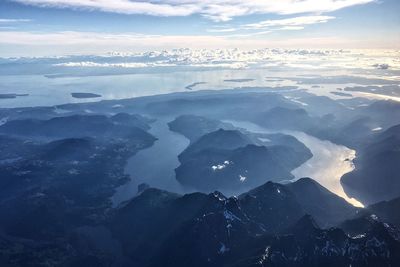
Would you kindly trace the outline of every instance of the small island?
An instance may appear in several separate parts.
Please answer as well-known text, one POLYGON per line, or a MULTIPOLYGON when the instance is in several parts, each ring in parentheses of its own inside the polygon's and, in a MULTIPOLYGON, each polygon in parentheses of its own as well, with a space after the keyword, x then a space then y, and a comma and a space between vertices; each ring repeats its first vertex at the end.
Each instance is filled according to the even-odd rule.
POLYGON ((225 82, 229 82, 242 83, 254 81, 256 79, 227 79, 223 81, 225 82))
POLYGON ((0 94, 0 99, 13 99, 19 97, 27 96, 30 94, 21 94, 10 93, 6 94, 0 94))
POLYGON ((353 95, 348 93, 341 92, 337 92, 334 91, 330 92, 330 93, 337 96, 348 97, 353 97, 353 95))
POLYGON ((189 90, 193 90, 193 88, 199 85, 206 84, 206 82, 195 82, 191 84, 186 86, 185 89, 189 90))
POLYGON ((71 96, 74 98, 82 99, 89 98, 95 98, 102 97, 102 95, 91 93, 85 93, 79 92, 81 93, 71 93, 71 96))

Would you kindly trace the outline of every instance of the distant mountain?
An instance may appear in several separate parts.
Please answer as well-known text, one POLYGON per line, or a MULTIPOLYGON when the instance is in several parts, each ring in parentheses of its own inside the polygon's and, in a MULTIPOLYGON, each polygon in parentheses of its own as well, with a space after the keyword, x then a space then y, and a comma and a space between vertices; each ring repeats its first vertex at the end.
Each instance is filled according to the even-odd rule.
POLYGON ((106 138, 117 138, 126 137, 130 135, 137 135, 149 129, 148 120, 142 116, 125 114, 119 114, 109 117, 102 115, 76 115, 61 117, 57 117, 46 120, 30 119, 12 120, 0 126, 0 134, 15 135, 13 136, 44 139, 44 140, 53 139, 83 137, 106 138))
MULTIPOLYGON (((345 145, 356 150, 362 150, 369 142, 373 142, 374 138, 383 131, 400 123, 400 106, 399 102, 393 101, 374 101, 371 103, 363 101, 366 99, 360 99, 359 104, 356 98, 351 98, 356 103, 353 107, 344 109, 332 109, 332 114, 330 114, 320 118, 313 118, 314 125, 306 130, 307 133, 318 137, 321 139, 326 139, 336 143, 345 145), (386 115, 391 113, 391 116, 386 115)), ((312 103, 311 108, 316 109, 316 103, 312 103)), ((305 107, 308 111, 309 109, 305 107)))
POLYGON ((221 128, 226 129, 233 129, 234 127, 228 123, 224 123, 218 120, 206 118, 206 117, 191 115, 183 115, 178 117, 174 120, 168 123, 170 130, 180 133, 186 137, 192 142, 196 141, 198 139, 202 136, 208 133, 213 132, 221 128))
POLYGON ((400 125, 397 125, 374 137, 371 142, 358 152, 358 158, 356 162, 356 170, 342 177, 342 182, 347 193, 355 198, 360 199, 362 203, 370 204, 385 200, 389 200, 394 198, 400 196, 400 149, 400 125))
POLYGON ((227 91, 223 91, 203 93, 197 91, 197 96, 194 94, 181 95, 172 99, 153 100, 146 105, 145 110, 154 116, 165 115, 175 116, 190 114, 211 118, 218 119, 251 120, 260 113, 271 109, 275 107, 297 108, 296 104, 278 94, 261 92, 251 92, 244 90, 227 91))
POLYGON ((124 167, 128 158, 132 156, 140 150, 150 146, 154 143, 155 138, 144 130, 134 125, 138 118, 128 115, 117 115, 111 118, 103 116, 89 116, 82 115, 48 120, 17 120, 8 122, 1 127, 1 131, 7 132, 8 136, 0 135, 0 148, 2 152, 0 156, 0 236, 2 231, 7 235, 20 238, 46 242, 53 242, 58 238, 63 239, 69 233, 79 226, 95 224, 105 219, 105 210, 111 207, 110 199, 118 186, 127 182, 129 178, 124 172, 124 167), (94 134, 89 137, 64 137, 76 134, 81 129, 83 135, 94 134), (45 129, 50 131, 51 139, 41 138, 45 129), (109 134, 114 138, 105 138, 109 134), (124 129, 123 133, 118 131, 124 129))
POLYGON ((400 124, 400 104, 398 101, 388 100, 380 100, 382 101, 377 101, 363 108, 359 111, 369 116, 374 119, 374 121, 380 122, 380 127, 385 128, 389 128, 397 124, 400 124), (390 114, 390 116, 387 115, 390 114))
POLYGON ((380 123, 376 122, 371 118, 367 116, 358 117, 352 118, 350 122, 347 122, 343 125, 341 125, 335 129, 325 129, 325 131, 322 135, 334 142, 342 144, 354 149, 358 150, 365 146, 365 142, 366 143, 378 133, 373 129, 380 129, 380 123))
POLYGON ((219 129, 219 130, 206 134, 193 143, 187 148, 179 155, 179 159, 183 162, 190 158, 194 155, 204 150, 210 149, 217 150, 231 150, 246 146, 253 143, 249 137, 237 130, 227 130, 219 129))
POLYGON ((269 129, 273 129, 296 130, 306 131, 310 129, 315 126, 316 121, 309 116, 306 110, 298 108, 294 109, 282 107, 275 107, 265 112, 258 114, 255 122, 269 129))
POLYGON ((205 192, 209 192, 215 190, 220 190, 230 192, 243 192, 260 185, 269 180, 278 181, 285 180, 289 180, 293 178, 290 171, 300 165, 312 156, 309 150, 303 145, 298 145, 299 142, 288 137, 272 135, 267 146, 255 136, 245 134, 237 130, 225 130, 221 129, 214 132, 206 134, 198 139, 179 155, 179 159, 181 164, 176 170, 176 178, 182 185, 205 192), (285 146, 282 141, 285 139, 289 141, 285 146))

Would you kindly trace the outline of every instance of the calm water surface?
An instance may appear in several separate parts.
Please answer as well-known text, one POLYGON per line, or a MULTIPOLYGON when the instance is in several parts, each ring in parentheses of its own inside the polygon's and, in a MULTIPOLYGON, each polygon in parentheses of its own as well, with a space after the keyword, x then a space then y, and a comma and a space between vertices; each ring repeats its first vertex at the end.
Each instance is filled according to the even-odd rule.
MULTIPOLYGON (((354 198, 348 197, 344 191, 340 181, 340 178, 345 174, 354 170, 354 166, 353 161, 357 152, 344 146, 335 144, 329 141, 324 141, 302 132, 290 131, 284 131, 282 132, 293 136, 301 142, 311 150, 313 157, 299 167, 292 171, 292 173, 295 177, 294 181, 301 178, 308 177, 313 179, 326 188, 344 199, 355 206, 362 207, 364 205, 354 198)), ((262 133, 271 133, 270 130, 249 122, 228 121, 236 127, 245 129, 251 132, 262 133)))
POLYGON ((131 181, 124 185, 118 188, 116 193, 113 197, 113 203, 116 205, 135 196, 137 192, 138 185, 142 183, 146 183, 152 187, 178 193, 182 193, 185 192, 175 178, 175 168, 179 166, 178 156, 189 144, 189 140, 184 136, 169 130, 167 123, 173 119, 159 119, 151 125, 152 127, 149 132, 158 139, 152 147, 140 151, 129 159, 125 169, 125 172, 130 175, 131 181))

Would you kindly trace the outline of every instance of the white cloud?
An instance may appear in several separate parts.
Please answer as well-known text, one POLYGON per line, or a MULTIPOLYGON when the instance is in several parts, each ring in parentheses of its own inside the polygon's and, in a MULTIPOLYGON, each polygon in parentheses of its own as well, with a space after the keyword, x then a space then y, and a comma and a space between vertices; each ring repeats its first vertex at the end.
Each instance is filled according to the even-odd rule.
POLYGON ((228 21, 235 17, 253 14, 265 14, 269 13, 280 14, 321 13, 330 12, 352 6, 374 2, 377 0, 278 0, 245 0, 163 0, 137 1, 131 0, 30 0, 11 0, 25 4, 46 7, 68 8, 94 10, 126 14, 141 14, 159 16, 186 16, 195 14, 199 14, 215 21, 228 21))
MULTIPOLYGON (((98 55, 91 55, 88 62, 88 56, 62 56, 54 57, 49 61, 47 57, 43 62, 39 56, 32 59, 21 58, 17 59, 10 59, 10 63, 16 60, 21 64, 26 63, 43 64, 47 66, 60 67, 72 69, 79 68, 90 69, 95 72, 99 68, 110 70, 116 73, 124 69, 122 73, 132 71, 139 68, 148 71, 156 71, 160 68, 170 71, 183 70, 188 71, 202 69, 243 69, 262 68, 279 71, 298 70, 335 70, 340 69, 371 70, 375 68, 370 64, 383 62, 391 66, 391 70, 400 70, 400 63, 396 61, 399 55, 400 51, 392 50, 356 50, 286 49, 249 49, 247 45, 245 49, 178 49, 143 52, 115 52, 98 55)), ((231 163, 226 161, 215 165, 214 169, 222 169, 231 163)), ((367 74, 366 78, 379 78, 378 76, 367 74)), ((298 44, 300 40, 292 39, 288 41, 298 44)), ((55 73, 68 71, 64 70, 55 70, 55 73)), ((314 38, 312 42, 322 42, 314 38)), ((290 100, 302 104, 296 99, 290 100)))
POLYGON ((29 19, 8 19, 0 18, 0 23, 10 24, 13 23, 30 22, 33 20, 29 19))
POLYGON ((163 62, 152 62, 148 63, 140 62, 109 63, 101 63, 90 61, 86 61, 82 62, 70 62, 54 64, 54 66, 69 67, 86 67, 107 68, 136 68, 167 67, 172 67, 177 65, 175 64, 171 64, 163 62))
POLYGON ((223 29, 219 30, 214 30, 212 29, 208 32, 223 32, 246 31, 251 31, 258 30, 258 32, 243 33, 239 34, 230 35, 230 37, 245 37, 259 35, 264 35, 270 33, 274 31, 285 30, 302 30, 308 25, 325 23, 336 18, 332 16, 300 16, 291 18, 283 19, 267 20, 255 23, 248 24, 242 25, 236 28, 230 28, 226 30, 223 29))
POLYGON ((281 26, 287 27, 284 29, 300 29, 299 27, 301 26, 314 24, 325 23, 331 20, 336 18, 332 16, 299 16, 301 17, 296 17, 292 18, 275 20, 268 20, 262 21, 257 23, 247 24, 242 27, 245 29, 264 29, 272 27, 281 26), (297 27, 295 28, 292 27, 297 27))
POLYGON ((40 32, 7 31, 9 32, 0 32, 0 44, 6 44, 37 45, 70 45, 79 44, 83 45, 88 44, 100 44, 98 45, 107 44, 111 45, 114 43, 123 42, 127 44, 131 44, 139 40, 145 41, 150 38, 154 39, 159 36, 153 35, 148 35, 132 33, 117 34, 86 32, 67 31, 46 33, 40 32))
POLYGON ((280 28, 280 30, 302 30, 305 28, 302 26, 287 26, 280 28))
MULTIPOLYGON (((354 48, 393 48, 398 49, 399 45, 398 38, 391 41, 384 39, 377 39, 365 41, 348 38, 342 38, 335 36, 310 36, 302 38, 288 38, 282 39, 271 36, 268 38, 260 38, 260 32, 252 33, 245 35, 229 35, 225 36, 217 35, 171 35, 167 36, 157 35, 147 35, 132 33, 117 34, 86 32, 55 32, 51 33, 39 32, 5 31, 0 31, 0 56, 6 57, 13 56, 56 56, 72 54, 102 54, 110 51, 131 52, 136 52, 154 50, 162 50, 178 48, 207 49, 218 49, 235 48, 256 49, 269 47, 318 49, 333 48, 341 49, 354 48)), ((261 34, 267 34, 269 31, 261 31, 261 34)))

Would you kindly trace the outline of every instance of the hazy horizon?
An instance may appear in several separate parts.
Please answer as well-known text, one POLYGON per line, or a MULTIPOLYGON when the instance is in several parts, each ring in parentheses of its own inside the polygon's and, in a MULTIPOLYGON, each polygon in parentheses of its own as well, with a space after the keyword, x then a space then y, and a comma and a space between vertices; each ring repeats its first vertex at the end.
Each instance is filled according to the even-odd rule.
POLYGON ((316 49, 400 49, 400 38, 399 23, 400 3, 395 0, 378 1, 374 0, 345 0, 337 1, 331 0, 317 1, 313 0, 297 1, 292 0, 278 1, 243 1, 234 0, 212 1, 176 1, 172 0, 152 1, 130 1, 126 0, 108 1, 22 0, 8 0, 0 2, 0 57, 36 56, 55 56, 75 54, 100 54, 112 51, 129 52, 138 52, 158 50, 168 50, 176 48, 213 49, 238 48, 242 49, 279 48, 316 49))

